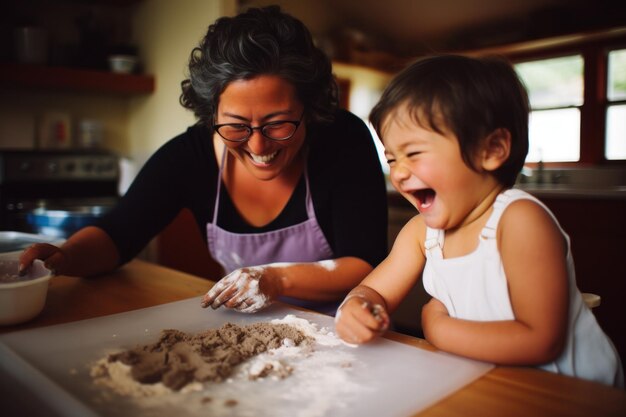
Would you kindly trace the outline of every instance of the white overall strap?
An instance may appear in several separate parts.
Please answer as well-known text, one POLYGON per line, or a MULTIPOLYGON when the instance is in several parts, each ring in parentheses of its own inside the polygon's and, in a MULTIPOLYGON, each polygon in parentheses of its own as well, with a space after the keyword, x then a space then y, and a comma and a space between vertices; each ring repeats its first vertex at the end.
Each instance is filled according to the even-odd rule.
POLYGON ((508 189, 497 196, 493 206, 493 211, 485 226, 481 232, 481 236, 486 239, 495 239, 499 221, 505 209, 512 201, 525 198, 526 199, 536 200, 523 191, 514 189, 508 189))
POLYGON ((427 258, 431 257, 438 259, 442 259, 443 257, 442 251, 444 234, 443 230, 431 228, 427 227, 426 232, 426 237, 424 245, 426 252, 427 258))

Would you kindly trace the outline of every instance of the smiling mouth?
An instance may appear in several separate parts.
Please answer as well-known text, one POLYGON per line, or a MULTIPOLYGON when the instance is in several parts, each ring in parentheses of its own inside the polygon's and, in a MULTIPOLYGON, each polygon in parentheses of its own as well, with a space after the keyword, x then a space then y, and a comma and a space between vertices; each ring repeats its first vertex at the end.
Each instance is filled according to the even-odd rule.
POLYGON ((436 193, 433 189, 422 189, 420 190, 416 190, 411 194, 416 198, 418 205, 418 209, 426 209, 430 207, 434 201, 436 193))
POLYGON ((248 154, 253 161, 258 164, 261 164, 266 165, 272 162, 272 160, 276 157, 279 152, 278 150, 274 152, 269 154, 263 155, 259 155, 248 152, 248 154))

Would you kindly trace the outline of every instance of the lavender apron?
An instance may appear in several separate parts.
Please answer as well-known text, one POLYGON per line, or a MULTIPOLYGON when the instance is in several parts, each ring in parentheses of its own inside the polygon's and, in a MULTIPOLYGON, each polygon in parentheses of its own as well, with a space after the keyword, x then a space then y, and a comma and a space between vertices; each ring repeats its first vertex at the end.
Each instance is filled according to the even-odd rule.
MULTIPOLYGON (((305 165, 304 173, 306 188, 306 202, 307 220, 301 223, 280 229, 261 233, 233 233, 219 227, 217 223, 223 168, 225 164, 226 149, 222 156, 222 162, 218 175, 217 191, 212 222, 206 224, 208 248, 213 258, 222 265, 226 274, 242 267, 261 265, 278 262, 314 262, 333 258, 333 253, 316 219, 312 199, 310 193, 308 175, 305 165)), ((301 300, 287 297, 281 297, 281 301, 326 313, 334 314, 339 302, 317 302, 301 300)))

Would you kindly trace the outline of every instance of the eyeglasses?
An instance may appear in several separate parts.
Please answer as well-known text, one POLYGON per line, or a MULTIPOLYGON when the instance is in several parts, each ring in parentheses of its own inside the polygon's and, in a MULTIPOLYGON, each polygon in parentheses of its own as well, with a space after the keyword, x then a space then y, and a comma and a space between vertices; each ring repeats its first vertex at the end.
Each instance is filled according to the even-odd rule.
POLYGON ((270 140, 279 141, 283 141, 291 138, 295 133, 301 123, 304 113, 304 111, 298 121, 274 121, 255 127, 241 123, 230 123, 213 125, 213 129, 223 138, 228 141, 235 142, 245 142, 250 138, 254 130, 259 130, 262 135, 270 140))

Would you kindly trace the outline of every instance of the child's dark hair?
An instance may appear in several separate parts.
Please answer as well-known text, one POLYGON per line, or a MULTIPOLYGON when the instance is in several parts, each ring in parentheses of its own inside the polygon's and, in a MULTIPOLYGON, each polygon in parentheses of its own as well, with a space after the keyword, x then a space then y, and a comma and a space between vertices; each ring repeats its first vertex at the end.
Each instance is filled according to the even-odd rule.
POLYGON ((529 106, 527 92, 511 65, 503 59, 495 57, 473 58, 456 55, 437 55, 415 61, 396 76, 386 88, 380 100, 370 113, 370 121, 383 142, 382 128, 387 119, 401 105, 405 105, 416 122, 439 133, 447 129, 456 135, 460 145, 462 157, 466 164, 473 169, 472 157, 481 140, 498 128, 507 129, 511 135, 511 152, 508 160, 493 173, 503 185, 511 188, 522 168, 528 151, 528 122, 529 106))

